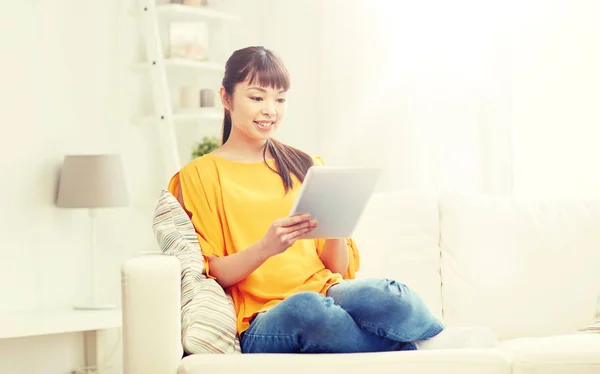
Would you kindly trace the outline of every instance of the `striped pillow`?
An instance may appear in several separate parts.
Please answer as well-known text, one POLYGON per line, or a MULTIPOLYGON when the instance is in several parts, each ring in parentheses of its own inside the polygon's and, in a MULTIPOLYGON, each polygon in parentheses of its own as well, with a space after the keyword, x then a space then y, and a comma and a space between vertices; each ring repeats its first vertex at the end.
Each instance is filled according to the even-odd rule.
POLYGON ((189 354, 210 353, 241 353, 239 340, 236 329, 236 317, 232 299, 220 286, 215 280, 206 277, 203 258, 195 230, 189 218, 177 200, 170 192, 165 190, 160 195, 155 211, 153 222, 153 227, 155 235, 162 252, 166 255, 176 256, 179 260, 181 265, 181 287, 182 344, 185 352, 189 354))

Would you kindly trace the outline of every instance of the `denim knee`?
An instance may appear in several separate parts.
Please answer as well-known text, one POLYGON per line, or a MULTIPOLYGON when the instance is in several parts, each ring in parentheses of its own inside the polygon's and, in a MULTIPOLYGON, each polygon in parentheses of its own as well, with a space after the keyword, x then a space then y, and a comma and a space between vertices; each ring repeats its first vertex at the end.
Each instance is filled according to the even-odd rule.
POLYGON ((289 297, 280 303, 278 311, 285 320, 286 325, 295 327, 303 331, 305 327, 314 327, 324 322, 328 313, 328 309, 334 305, 334 300, 321 294, 314 292, 301 292, 289 297))
POLYGON ((431 313, 424 302, 414 291, 404 284, 390 279, 366 279, 368 280, 345 281, 330 288, 328 295, 334 299, 336 304, 345 310, 363 328, 379 336, 388 337, 394 340, 405 342, 433 336, 441 331, 442 325, 431 313))
POLYGON ((356 318, 364 317, 369 319, 392 311, 405 315, 412 313, 420 307, 420 300, 405 284, 389 279, 369 279, 360 281, 348 281, 332 287, 328 293, 340 306, 356 318))

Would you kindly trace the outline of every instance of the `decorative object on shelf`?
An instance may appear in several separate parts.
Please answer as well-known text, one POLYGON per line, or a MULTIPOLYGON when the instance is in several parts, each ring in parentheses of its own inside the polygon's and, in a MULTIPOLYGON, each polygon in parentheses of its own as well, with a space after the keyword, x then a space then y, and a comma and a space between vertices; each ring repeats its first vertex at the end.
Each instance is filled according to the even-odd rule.
POLYGON ((116 305, 102 305, 97 303, 95 293, 96 289, 95 268, 95 209, 99 208, 122 207, 129 205, 129 196, 127 190, 124 171, 122 165, 120 155, 112 154, 101 154, 97 155, 65 155, 59 182, 56 205, 61 208, 83 208, 88 209, 90 220, 90 254, 89 258, 90 274, 90 288, 88 297, 84 304, 76 305, 75 309, 93 310, 104 309, 114 309, 116 305))
POLYGON ((209 56, 208 33, 208 25, 204 22, 170 22, 169 27, 170 53, 170 58, 181 58, 195 60, 208 60, 209 56))
POLYGON ((215 100, 216 96, 214 90, 208 89, 199 89, 198 87, 190 86, 184 86, 180 88, 180 101, 179 105, 180 109, 214 108, 215 106, 215 100))
POLYGON ((220 146, 220 139, 214 136, 212 137, 208 137, 204 136, 202 142, 196 143, 193 148, 192 153, 192 158, 200 157, 211 152, 216 149, 220 146))
POLYGON ((185 109, 193 109, 198 108, 201 101, 200 96, 200 90, 198 87, 190 86, 183 86, 180 90, 180 108, 185 109))
POLYGON ((200 107, 214 107, 214 102, 215 94, 213 90, 209 89, 202 89, 200 92, 200 107))
POLYGON ((208 0, 183 0, 183 4, 185 5, 196 6, 207 6, 208 4, 208 0))
POLYGON ((184 4, 184 0, 170 0, 169 3, 172 4, 184 4))

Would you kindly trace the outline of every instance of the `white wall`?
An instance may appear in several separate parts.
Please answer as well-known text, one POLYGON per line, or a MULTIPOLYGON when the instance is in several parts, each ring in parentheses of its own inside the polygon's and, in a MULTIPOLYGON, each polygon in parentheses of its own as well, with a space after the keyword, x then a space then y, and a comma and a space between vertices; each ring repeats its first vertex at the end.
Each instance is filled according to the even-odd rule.
POLYGON ((449 2, 440 0, 415 1, 401 0, 330 0, 322 3, 322 75, 323 127, 320 133, 324 156, 333 163, 375 165, 386 169, 381 188, 417 188, 437 191, 456 188, 470 191, 538 197, 575 197, 600 198, 600 178, 594 170, 600 155, 596 142, 599 135, 600 111, 597 104, 600 97, 599 45, 600 37, 600 3, 593 0, 566 0, 492 1, 462 0, 449 2))
POLYGON ((507 189, 506 165, 488 151, 505 125, 501 122, 504 103, 487 104, 505 93, 502 65, 498 60, 497 26, 498 22, 495 12, 502 10, 502 5, 490 6, 491 2, 463 1, 386 1, 332 0, 322 3, 322 53, 323 67, 321 79, 324 93, 323 130, 320 134, 327 157, 334 163, 381 167, 385 171, 380 181, 380 189, 414 188, 438 191, 453 188, 478 191, 507 189), (487 175, 490 167, 504 176, 495 181, 487 175))
POLYGON ((514 23, 512 66, 512 112, 514 143, 514 194, 526 196, 557 197, 596 199, 600 198, 600 173, 598 173, 600 128, 600 29, 600 2, 592 0, 560 1, 554 0, 539 6, 524 1, 515 6, 517 16, 514 23))
MULTIPOLYGON (((90 2, 55 1, 44 0, 32 2, 4 1, 0 4, 1 43, 0 95, 3 111, 0 141, 0 195, 4 196, 0 217, 3 238, 0 248, 0 312, 19 311, 73 305, 85 290, 86 261, 89 245, 89 223, 86 211, 62 210, 54 207, 58 171, 64 154, 72 153, 119 152, 123 155, 131 194, 136 204, 157 195, 161 184, 154 174, 158 160, 151 130, 131 126, 128 121, 139 100, 135 81, 130 78, 128 66, 135 54, 133 24, 126 13, 125 2, 118 1, 90 2)), ((97 269, 102 288, 98 290, 104 301, 120 304, 120 262, 135 253, 156 248, 150 224, 151 206, 133 206, 129 208, 98 212, 97 243, 98 254, 97 269)), ((82 364, 82 334, 61 335, 0 341, 0 372, 15 374, 67 373, 82 364)))

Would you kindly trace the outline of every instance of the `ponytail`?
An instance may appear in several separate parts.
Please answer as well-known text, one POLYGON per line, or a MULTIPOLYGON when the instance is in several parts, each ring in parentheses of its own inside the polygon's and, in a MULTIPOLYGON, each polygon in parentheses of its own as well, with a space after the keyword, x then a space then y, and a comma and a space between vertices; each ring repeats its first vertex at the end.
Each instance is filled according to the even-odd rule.
POLYGON ((231 118, 229 110, 225 109, 224 110, 224 116, 222 132, 222 143, 220 144, 225 144, 229 137, 231 132, 232 125, 231 118))
POLYGON ((266 151, 268 149, 274 159, 277 169, 277 171, 267 164, 272 171, 280 175, 286 193, 293 188, 293 181, 290 174, 294 174, 302 183, 309 168, 314 164, 311 156, 300 150, 270 138, 267 141, 263 153, 263 158, 266 164, 266 151))

